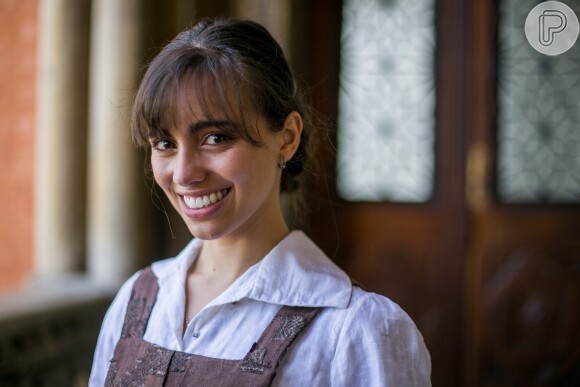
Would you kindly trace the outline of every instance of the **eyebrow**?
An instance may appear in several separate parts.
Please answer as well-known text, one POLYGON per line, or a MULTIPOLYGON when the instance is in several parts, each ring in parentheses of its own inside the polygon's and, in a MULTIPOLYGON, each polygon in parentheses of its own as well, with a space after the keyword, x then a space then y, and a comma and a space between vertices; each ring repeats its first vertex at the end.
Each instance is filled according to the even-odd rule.
POLYGON ((213 127, 220 128, 229 127, 236 128, 239 124, 226 120, 205 120, 203 121, 199 121, 194 124, 190 124, 189 129, 190 133, 195 133, 207 128, 213 127))
MULTIPOLYGON (((234 130, 240 126, 238 123, 233 122, 226 120, 203 120, 195 123, 190 124, 188 128, 189 133, 194 134, 207 128, 215 127, 217 128, 234 130)), ((155 129, 150 129, 146 135, 147 138, 154 138, 160 135, 166 136, 170 134, 166 129, 159 127, 155 129)))

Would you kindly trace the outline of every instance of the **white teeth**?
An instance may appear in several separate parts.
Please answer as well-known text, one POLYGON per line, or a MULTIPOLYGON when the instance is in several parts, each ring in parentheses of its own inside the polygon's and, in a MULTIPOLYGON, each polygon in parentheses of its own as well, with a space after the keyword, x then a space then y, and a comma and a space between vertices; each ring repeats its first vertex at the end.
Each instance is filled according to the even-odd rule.
POLYGON ((185 203, 189 208, 198 209, 206 207, 219 201, 225 197, 228 191, 226 190, 219 191, 212 193, 208 195, 204 195, 200 197, 184 196, 185 203))
POLYGON ((186 205, 190 208, 195 208, 195 198, 188 196, 184 196, 184 200, 186 205))

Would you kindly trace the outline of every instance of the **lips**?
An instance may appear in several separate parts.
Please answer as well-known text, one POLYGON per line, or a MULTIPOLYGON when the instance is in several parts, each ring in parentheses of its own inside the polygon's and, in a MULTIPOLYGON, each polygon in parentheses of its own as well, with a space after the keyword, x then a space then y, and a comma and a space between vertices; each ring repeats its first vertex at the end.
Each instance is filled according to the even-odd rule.
POLYGON ((224 189, 199 196, 195 196, 183 195, 184 202, 188 208, 195 209, 199 209, 207 207, 220 201, 228 194, 230 189, 224 189))

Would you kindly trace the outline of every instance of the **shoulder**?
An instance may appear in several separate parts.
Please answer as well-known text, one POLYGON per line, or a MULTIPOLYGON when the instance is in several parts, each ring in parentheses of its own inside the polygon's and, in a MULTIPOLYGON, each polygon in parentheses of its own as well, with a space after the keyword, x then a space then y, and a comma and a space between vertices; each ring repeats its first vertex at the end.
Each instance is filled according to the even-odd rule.
POLYGON ((408 315, 398 304, 386 297, 378 294, 366 291, 357 286, 353 286, 350 303, 346 311, 348 318, 352 319, 354 323, 363 324, 369 321, 381 321, 385 323, 391 322, 406 323, 415 325, 408 315))
POLYGON ((163 278, 170 275, 177 269, 178 261, 176 257, 172 257, 153 262, 150 267, 157 278, 163 278))
POLYGON ((422 337, 414 322, 404 310, 396 303, 388 298, 378 294, 366 291, 358 287, 353 286, 350 302, 346 309, 334 309, 330 313, 335 321, 341 337, 338 346, 349 341, 356 341, 358 336, 373 337, 376 345, 391 345, 408 342, 407 351, 422 350, 421 346, 424 346, 422 337), (420 346, 410 345, 415 342, 419 342, 420 346))
POLYGON ((101 333, 110 336, 118 338, 119 337, 127 306, 129 300, 135 283, 144 270, 140 270, 135 273, 121 286, 111 304, 104 318, 101 333))
POLYGON ((337 330, 338 334, 332 368, 333 380, 350 385, 394 385, 417 386, 430 385, 431 362, 429 354, 421 334, 412 320, 400 306, 386 297, 354 287, 349 305, 346 309, 334 312, 340 315, 340 325, 337 330))
POLYGON ((142 271, 139 271, 129 278, 120 288, 104 317, 95 349, 89 382, 89 386, 101 386, 103 385, 116 344, 120 337, 125 317, 127 305, 130 298, 135 281, 138 279, 142 271))
POLYGON ((149 267, 139 270, 127 279, 119 289, 108 310, 103 321, 101 330, 101 334, 109 337, 116 342, 120 336, 120 334, 124 320, 127 307, 137 281, 150 268, 156 278, 159 278, 159 274, 165 274, 170 268, 174 259, 173 258, 155 262, 149 267))
MULTIPOLYGON (((125 317, 120 315, 124 313, 136 282, 146 271, 151 271, 156 279, 165 278, 175 271, 176 262, 176 258, 169 258, 153 262, 151 265, 136 272, 124 282, 118 291, 109 309, 108 313, 116 314, 116 317, 125 317)), ((122 319, 116 321, 123 321, 122 319)))

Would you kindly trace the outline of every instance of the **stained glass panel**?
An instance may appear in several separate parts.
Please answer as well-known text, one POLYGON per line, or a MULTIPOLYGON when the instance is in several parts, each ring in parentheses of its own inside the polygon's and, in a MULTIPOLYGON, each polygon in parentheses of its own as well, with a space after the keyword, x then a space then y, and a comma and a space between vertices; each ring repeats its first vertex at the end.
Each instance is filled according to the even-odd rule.
MULTIPOLYGON (((551 203, 580 202, 580 40, 566 53, 555 56, 546 56, 536 51, 526 40, 524 26, 528 13, 538 4, 538 0, 502 0, 499 6, 499 29, 498 33, 499 55, 498 69, 497 174, 497 194, 500 201, 510 203, 551 203)), ((580 2, 566 2, 578 16, 580 11, 580 2)))
POLYGON ((432 196, 434 175, 435 79, 434 71, 435 37, 435 0, 344 0, 341 45, 337 170, 337 189, 342 198, 352 201, 374 201, 425 202, 432 196))

